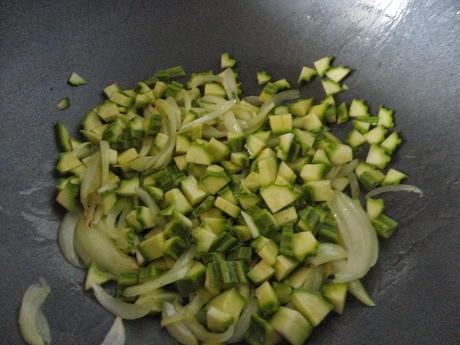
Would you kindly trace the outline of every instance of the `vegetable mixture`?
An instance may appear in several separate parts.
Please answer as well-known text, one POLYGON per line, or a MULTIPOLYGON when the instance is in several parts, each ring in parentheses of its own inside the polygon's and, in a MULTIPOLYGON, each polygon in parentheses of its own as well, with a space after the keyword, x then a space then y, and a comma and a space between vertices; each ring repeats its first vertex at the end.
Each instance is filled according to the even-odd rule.
MULTIPOLYGON (((374 197, 381 192, 399 190, 420 191, 415 187, 399 184, 408 176, 388 166, 402 139, 394 128, 393 111, 382 106, 374 116, 365 101, 355 98, 348 104, 337 100, 336 95, 348 89, 342 82, 352 70, 344 65, 333 66, 333 57, 326 57, 302 68, 297 83, 301 84, 319 78, 325 93, 325 99, 302 98, 286 79, 275 80, 267 71, 257 71, 257 80, 262 89, 258 96, 244 96, 234 68, 237 61, 225 52, 221 57, 222 72, 215 74, 210 71, 191 74, 186 83, 177 82, 186 75, 181 66, 161 70, 132 89, 123 90, 115 83, 103 89, 107 99, 87 113, 81 123, 84 141, 73 138, 61 122, 55 125, 61 152, 56 168, 60 176, 57 200, 67 211, 59 230, 59 244, 66 259, 73 265, 87 267, 85 290, 92 290, 99 303, 117 318, 104 344, 124 344, 125 335, 121 319, 135 319, 154 314, 161 314, 161 325, 180 343, 188 345, 244 342, 256 345, 276 344, 284 340, 293 345, 304 344, 312 331, 331 312, 342 314, 349 293, 368 306, 375 306, 360 281, 377 261, 379 246, 377 235, 387 240, 399 224, 384 213, 384 200, 370 197, 360 200, 362 188, 374 197), (348 123, 350 129, 344 141, 333 134, 330 128, 348 123), (110 293, 102 286, 110 281, 115 293, 110 293)), ((33 344, 45 344, 31 324, 27 319, 29 331, 26 340, 33 344), (43 343, 30 341, 31 337, 41 339, 43 343)), ((76 86, 87 82, 74 72, 68 82, 76 86)), ((57 107, 64 108, 71 104, 67 99, 57 107)))

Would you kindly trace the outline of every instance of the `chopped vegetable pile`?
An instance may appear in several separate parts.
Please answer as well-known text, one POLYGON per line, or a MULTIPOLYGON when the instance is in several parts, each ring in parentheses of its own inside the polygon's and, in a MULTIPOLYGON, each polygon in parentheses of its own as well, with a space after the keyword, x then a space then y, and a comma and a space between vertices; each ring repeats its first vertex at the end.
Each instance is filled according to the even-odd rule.
MULTIPOLYGON (((158 71, 154 76, 138 83, 134 89, 123 90, 115 83, 103 89, 107 99, 84 116, 81 132, 86 141, 74 139, 60 122, 56 127, 61 153, 56 167, 60 176, 57 200, 67 211, 60 228, 59 241, 65 258, 77 267, 82 261, 88 270, 85 288, 93 291, 99 303, 107 310, 121 319, 135 319, 161 312, 161 324, 181 344, 246 342, 250 344, 276 344, 283 340, 295 345, 304 344, 311 332, 331 312, 342 313, 348 292, 368 306, 375 305, 360 281, 377 261, 379 247, 377 235, 387 240, 399 224, 384 213, 383 199, 367 198, 365 212, 360 203, 361 190, 370 191, 380 186, 398 185, 407 175, 387 166, 402 139, 394 129, 393 111, 383 106, 373 116, 364 100, 354 99, 348 104, 337 100, 335 95, 349 89, 340 82, 352 71, 347 66, 332 66, 333 57, 326 57, 302 68, 297 84, 307 83, 318 76, 325 93, 325 99, 302 98, 286 79, 275 80, 266 70, 257 73, 258 85, 264 85, 259 95, 245 97, 233 68, 237 62, 226 52, 221 58, 222 73, 216 74, 210 71, 191 74, 186 83, 178 82, 186 73, 180 66, 158 71), (351 122, 351 128, 344 142, 331 132, 331 127, 351 122), (111 281, 116 284, 114 296, 100 286, 111 281)), ((118 319, 111 335, 124 340, 124 332, 118 319)), ((73 74, 73 85, 82 85, 86 80, 73 74)), ((415 187, 393 187, 389 190, 407 190, 415 187)))

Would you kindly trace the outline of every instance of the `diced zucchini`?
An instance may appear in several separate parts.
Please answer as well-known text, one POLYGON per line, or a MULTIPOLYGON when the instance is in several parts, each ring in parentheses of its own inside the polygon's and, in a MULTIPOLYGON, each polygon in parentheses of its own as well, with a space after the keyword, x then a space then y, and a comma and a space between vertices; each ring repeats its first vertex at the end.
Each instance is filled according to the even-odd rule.
POLYGON ((326 79, 322 79, 321 82, 322 85, 326 95, 333 95, 342 91, 342 86, 337 82, 332 80, 326 79))
POLYGON ((354 128, 360 133, 363 134, 367 133, 369 131, 371 124, 368 122, 358 120, 354 120, 353 123, 354 128))
MULTIPOLYGON (((257 251, 258 256, 269 265, 271 266, 276 262, 276 258, 278 254, 279 249, 276 243, 270 240, 268 240, 268 242, 263 245, 260 249, 256 249, 257 251)), ((258 239, 263 237, 261 235, 258 239)), ((256 248, 258 248, 257 245, 256 248)))
POLYGON ((366 201, 367 209, 367 213, 369 217, 371 220, 377 218, 383 211, 384 207, 384 203, 383 199, 376 199, 368 198, 366 201))
POLYGON ((397 228, 398 226, 398 222, 397 222, 391 218, 382 213, 379 216, 374 219, 372 219, 372 223, 377 233, 377 234, 386 239, 388 239, 394 232, 397 228))
POLYGON ((328 165, 331 165, 331 163, 326 153, 323 149, 317 149, 311 161, 311 163, 319 164, 320 163, 328 165))
POLYGON ((386 130, 383 126, 378 126, 363 135, 369 144, 378 144, 382 142, 385 138, 386 130))
POLYGON ((358 178, 361 183, 366 189, 370 190, 378 186, 383 180, 385 175, 379 170, 375 168, 368 164, 360 162, 355 170, 358 178))
POLYGON ((283 280, 297 267, 298 263, 297 261, 291 258, 287 257, 283 255, 279 255, 276 257, 276 261, 273 266, 274 270, 275 278, 278 282, 283 280))
POLYGON ((259 96, 259 100, 262 102, 266 102, 270 100, 279 90, 278 86, 272 82, 268 82, 264 87, 260 95, 259 96))
POLYGON ((232 68, 236 64, 236 60, 232 58, 228 52, 226 52, 221 55, 221 68, 223 69, 228 68, 232 68))
POLYGON ((294 135, 291 133, 287 133, 280 136, 279 137, 279 144, 277 148, 276 153, 277 158, 278 158, 284 161, 287 160, 289 155, 291 146, 294 138, 294 135))
POLYGON ((214 83, 209 83, 205 85, 204 91, 204 95, 207 96, 212 96, 225 97, 226 93, 224 89, 220 84, 214 83))
POLYGON ((164 194, 165 201, 176 210, 181 213, 184 214, 188 213, 188 212, 192 211, 192 207, 185 196, 184 195, 178 188, 173 188, 164 194))
POLYGON ((311 68, 307 66, 303 66, 299 75, 298 80, 297 79, 298 84, 305 83, 311 81, 318 73, 316 69, 311 68))
POLYGON ((67 173, 76 168, 82 165, 82 162, 77 158, 73 152, 64 152, 59 154, 59 160, 56 166, 56 170, 60 173, 63 174, 67 173))
POLYGON ((266 143, 255 135, 252 135, 248 136, 247 141, 245 146, 248 152, 251 157, 255 157, 266 147, 266 143))
POLYGON ((342 102, 337 108, 337 123, 340 124, 347 122, 349 118, 348 111, 347 107, 345 102, 342 102))
POLYGON ((278 174, 277 176, 281 177, 285 180, 290 184, 293 184, 295 181, 297 176, 296 175, 292 169, 284 162, 281 162, 278 169, 278 174))
POLYGON ((201 178, 200 183, 208 193, 214 195, 223 188, 230 182, 230 179, 224 171, 219 171, 207 169, 206 174, 201 178))
POLYGON ((202 165, 211 165, 214 159, 214 158, 207 150, 205 146, 197 143, 192 143, 187 150, 186 157, 188 163, 192 163, 202 165))
POLYGON ((267 83, 271 80, 272 77, 271 76, 268 72, 264 71, 258 71, 257 73, 257 77, 258 85, 263 85, 267 83))
POLYGON ((392 169, 389 169, 385 176, 385 177, 382 182, 382 185, 395 185, 400 184, 403 180, 407 178, 407 175, 404 173, 395 169, 391 168, 392 169))
POLYGON ((199 185, 197 180, 196 179, 193 175, 190 175, 181 180, 180 185, 181 183, 181 188, 186 197, 192 206, 197 204, 199 203, 206 198, 207 194, 199 185))
POLYGON ((263 260, 262 260, 257 264, 247 273, 247 277, 256 285, 258 285, 271 278, 275 272, 274 269, 263 260))
POLYGON ((211 138, 208 144, 207 149, 210 154, 217 160, 221 160, 226 158, 227 157, 229 153, 229 149, 226 145, 219 141, 214 138, 211 138))
POLYGON ((139 243, 138 247, 144 258, 149 261, 162 257, 165 251, 165 237, 163 232, 159 232, 158 234, 152 236, 140 243, 139 243))
POLYGON ((260 193, 262 198, 269 208, 272 213, 275 213, 287 206, 296 200, 298 196, 290 186, 283 185, 283 186, 272 184, 261 188, 260 193))
POLYGON ((300 174, 300 175, 304 182, 321 180, 323 177, 326 170, 326 165, 322 163, 318 164, 308 164, 304 165, 300 174))
POLYGON ((56 106, 57 109, 60 110, 64 110, 70 107, 71 104, 70 99, 69 97, 65 97, 59 101, 56 106))
POLYGON ((237 206, 221 197, 217 197, 215 201, 215 206, 231 217, 236 218, 239 214, 241 209, 237 206))
POLYGON ((297 213, 295 207, 291 207, 287 208, 273 215, 278 225, 284 225, 291 224, 297 222, 298 218, 297 213))
POLYGON ((78 86, 86 84, 86 80, 76 72, 72 72, 68 79, 68 83, 73 86, 78 86))
POLYGON ((123 180, 122 180, 119 187, 116 192, 118 195, 125 196, 132 196, 136 195, 136 190, 139 186, 139 178, 137 177, 132 177, 134 178, 123 180))
POLYGON ((66 209, 70 211, 76 211, 80 208, 78 199, 79 191, 79 186, 70 181, 68 181, 59 192, 56 198, 57 202, 66 209))
POLYGON ((367 155, 366 162, 367 163, 372 165, 380 169, 383 169, 390 162, 391 158, 391 157, 386 154, 384 149, 380 146, 379 146, 375 144, 371 145, 367 155))
POLYGON ((313 104, 313 98, 309 98, 307 99, 302 99, 290 104, 288 109, 290 113, 294 116, 299 117, 307 115, 308 112, 313 104))
POLYGON ((281 79, 274 82, 273 83, 278 89, 279 91, 283 90, 291 88, 290 87, 290 85, 287 79, 281 79))
POLYGON ((270 316, 279 309, 280 303, 275 292, 269 282, 265 281, 265 282, 255 289, 255 294, 257 301, 259 309, 264 317, 270 316))
POLYGON ((207 311, 207 326, 210 331, 222 333, 232 324, 234 320, 233 316, 215 307, 211 306, 207 311))
POLYGON ((279 253, 282 255, 289 257, 294 257, 294 253, 293 249, 294 245, 293 240, 294 233, 292 225, 287 225, 282 228, 280 244, 279 249, 279 253))
POLYGON ((353 159, 353 153, 351 147, 347 145, 335 143, 332 143, 326 147, 326 151, 329 159, 332 164, 335 165, 341 165, 345 164, 349 162, 353 159))
POLYGON ((278 170, 277 158, 273 157, 268 157, 270 158, 261 159, 257 162, 259 172, 260 184, 261 186, 265 186, 270 184, 274 182, 276 178, 278 170))
POLYGON ((348 146, 349 144, 352 148, 356 148, 366 143, 366 137, 357 130, 355 128, 348 133, 346 142, 347 142, 348 146))
POLYGON ((232 316, 236 320, 238 318, 246 303, 245 299, 241 295, 234 287, 230 289, 225 291, 219 295, 213 298, 207 305, 206 309, 213 307, 217 308, 218 310, 223 311, 227 313, 232 316))
POLYGON ((318 293, 314 293, 303 290, 295 290, 292 295, 291 301, 296 309, 315 327, 322 321, 333 308, 333 306, 328 302, 318 293))
POLYGON ((378 125, 386 128, 394 128, 393 112, 394 111, 385 107, 381 106, 379 109, 378 116, 378 125))
POLYGON ((322 289, 322 293, 325 298, 334 306, 334 311, 340 314, 342 314, 345 305, 347 292, 347 283, 336 283, 330 282, 332 283, 327 283, 323 285, 322 289))
POLYGON ((368 107, 364 100, 358 99, 353 99, 350 106, 349 111, 349 116, 352 117, 359 117, 368 116, 368 107))
POLYGON ((256 314, 251 314, 251 322, 248 331, 246 335, 246 342, 250 345, 274 345, 280 343, 280 336, 270 324, 262 318, 256 314))
POLYGON ((325 75, 326 71, 330 69, 334 57, 330 56, 326 56, 314 62, 314 65, 317 71, 319 76, 322 77, 325 75))
POLYGON ((340 66, 329 68, 325 74, 328 78, 336 82, 339 82, 345 78, 351 71, 352 70, 348 67, 343 65, 338 65, 340 66))
POLYGON ((307 131, 304 131, 297 128, 293 130, 294 137, 295 135, 296 142, 298 142, 304 150, 307 150, 312 148, 314 144, 316 139, 315 139, 314 135, 307 131))
POLYGON ((402 141, 397 132, 394 132, 388 136, 380 145, 385 151, 388 154, 392 154, 401 143, 402 141))
POLYGON ((280 307, 276 314, 271 318, 270 323, 273 328, 284 338, 292 345, 303 345, 311 333, 313 328, 310 324, 298 311, 285 307, 280 307))
POLYGON ((328 201, 332 197, 333 191, 332 186, 330 180, 319 180, 315 181, 310 181, 306 183, 303 187, 305 192, 311 200, 316 201, 328 201))
MULTIPOLYGON (((174 157, 174 161, 178 170, 180 171, 184 171, 187 169, 188 163, 185 155, 180 155, 182 156, 176 156, 174 157)), ((191 176, 193 176, 192 174, 191 176)))
POLYGON ((315 253, 318 247, 318 242, 314 236, 311 231, 305 231, 303 232, 298 232, 293 235, 293 250, 294 256, 298 261, 302 261, 308 255, 315 253))
POLYGON ((129 163, 133 161, 139 157, 139 155, 135 148, 131 148, 124 151, 117 156, 117 162, 120 166, 124 166, 129 164, 129 163))

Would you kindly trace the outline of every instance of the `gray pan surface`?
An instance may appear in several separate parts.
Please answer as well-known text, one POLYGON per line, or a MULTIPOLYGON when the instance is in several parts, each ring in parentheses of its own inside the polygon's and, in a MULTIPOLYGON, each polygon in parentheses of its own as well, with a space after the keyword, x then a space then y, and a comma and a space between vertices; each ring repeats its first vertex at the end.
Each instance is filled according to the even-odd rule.
MULTIPOLYGON (((265 69, 294 82, 302 65, 326 55, 336 55, 338 63, 347 64, 357 69, 347 81, 350 91, 341 98, 364 97, 375 110, 382 104, 397 110, 397 125, 406 140, 394 164, 411 176, 409 181, 425 190, 425 198, 404 194, 386 196, 389 214, 400 221, 400 229, 388 242, 381 241, 381 258, 364 282, 379 306, 369 309, 350 298, 344 315, 329 317, 312 335, 309 344, 424 344, 435 345, 460 344, 460 231, 459 227, 460 117, 460 1, 451 0, 211 1, 4 1, 0 3, 0 304, 0 344, 22 344, 17 327, 17 310, 26 287, 43 275, 53 288, 44 308, 50 324, 55 344, 99 344, 114 320, 80 287, 85 273, 65 263, 56 244, 56 230, 63 212, 53 203, 55 178, 53 167, 58 153, 52 129, 58 119, 75 132, 82 115, 101 100, 100 89, 115 81, 126 87, 152 74, 157 69, 181 64, 189 71, 217 69, 220 53, 227 50, 238 58, 240 73, 246 92, 256 93, 255 70, 265 69), (66 80, 71 71, 79 71, 89 83, 79 88, 68 87, 66 80), (55 109, 56 102, 65 96, 71 97, 72 107, 62 113, 55 109)), ((173 340, 161 329, 155 317, 127 323, 128 344, 174 344, 173 340)), ((322 93, 316 84, 306 88, 320 97, 322 93)))

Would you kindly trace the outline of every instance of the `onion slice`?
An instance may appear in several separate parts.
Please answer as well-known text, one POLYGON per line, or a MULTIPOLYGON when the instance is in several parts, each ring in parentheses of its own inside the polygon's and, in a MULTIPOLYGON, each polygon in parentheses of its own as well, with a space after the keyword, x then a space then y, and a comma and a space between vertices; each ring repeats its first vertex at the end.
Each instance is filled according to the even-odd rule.
POLYGON ((420 198, 424 196, 423 190, 415 186, 406 184, 401 184, 399 185, 394 185, 384 186, 374 189, 368 193, 367 193, 365 197, 367 198, 371 198, 380 194, 390 192, 410 192, 414 193, 419 194, 420 198))
POLYGON ((204 289, 197 293, 195 297, 182 309, 180 311, 176 312, 174 316, 168 317, 163 317, 161 321, 161 326, 166 326, 170 324, 178 322, 189 319, 195 315, 207 302, 211 299, 212 295, 204 289))
POLYGON ((376 233, 367 215, 358 202, 351 199, 343 193, 335 191, 328 204, 337 223, 338 229, 347 252, 347 259, 333 262, 336 283, 337 282, 347 282, 362 278, 376 262, 378 254, 378 241, 376 233))
POLYGON ((39 278, 39 282, 28 287, 23 297, 19 313, 19 324, 22 335, 26 342, 31 345, 41 345, 50 344, 51 340, 49 325, 41 309, 42 304, 44 303, 51 290, 43 278, 39 278))
POLYGON ((82 268, 78 256, 75 250, 74 243, 75 230, 79 221, 81 213, 80 211, 73 212, 69 212, 66 213, 59 226, 58 233, 58 243, 61 251, 64 257, 68 262, 74 266, 82 268))
POLYGON ((375 303, 368 294, 366 290, 360 280, 355 280, 348 283, 348 290, 354 297, 367 306, 373 307, 377 305, 375 303))
MULTIPOLYGON (((166 328, 169 334, 180 343, 186 345, 198 345, 197 339, 184 322, 178 322, 171 324, 167 325, 166 328)), ((166 301, 163 305, 162 318, 173 318, 180 311, 176 311, 176 309, 174 305, 166 301)))
POLYGON ((101 345, 124 345, 126 341, 126 337, 125 330, 121 317, 117 317, 114 322, 101 345))
POLYGON ((191 262, 195 254, 195 249, 191 247, 188 251, 181 255, 172 268, 154 280, 148 281, 142 284, 136 285, 129 287, 124 290, 124 296, 128 297, 132 297, 147 293, 151 291, 161 287, 172 283, 183 278, 186 274, 191 265, 191 262))
POLYGON ((187 123, 182 126, 179 131, 181 133, 187 131, 191 129, 196 125, 201 124, 205 124, 210 122, 224 114, 233 107, 233 105, 237 102, 234 100, 230 100, 221 105, 216 108, 216 110, 193 121, 187 123))
POLYGON ((229 329, 222 333, 216 333, 210 332, 203 326, 197 321, 195 317, 192 317, 187 323, 187 325, 199 341, 204 342, 223 343, 230 339, 234 335, 235 325, 233 324, 227 328, 229 329))
POLYGON ((92 287, 96 298, 99 303, 108 311, 113 314, 124 319, 131 320, 141 318, 148 314, 150 311, 149 309, 141 305, 123 302, 113 297, 104 290, 100 285, 94 284, 92 287))
POLYGON ((250 326, 251 319, 251 315, 257 312, 257 304, 255 299, 252 294, 247 304, 243 310, 238 321, 235 326, 235 331, 232 337, 227 341, 231 344, 233 343, 237 343, 241 342, 244 338, 250 326))
POLYGON ((316 255, 309 259, 309 263, 314 266, 318 266, 325 263, 339 260, 347 258, 347 251, 341 246, 336 244, 330 243, 320 243, 318 247, 316 255))

